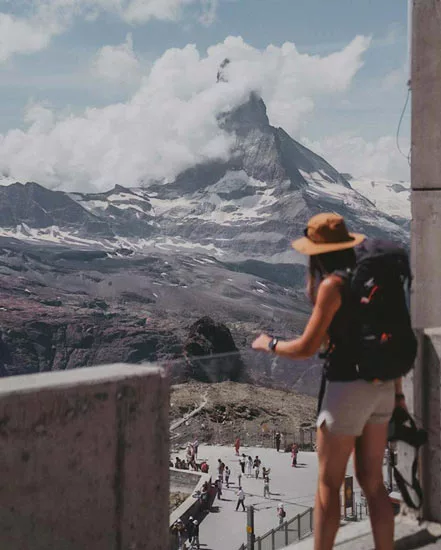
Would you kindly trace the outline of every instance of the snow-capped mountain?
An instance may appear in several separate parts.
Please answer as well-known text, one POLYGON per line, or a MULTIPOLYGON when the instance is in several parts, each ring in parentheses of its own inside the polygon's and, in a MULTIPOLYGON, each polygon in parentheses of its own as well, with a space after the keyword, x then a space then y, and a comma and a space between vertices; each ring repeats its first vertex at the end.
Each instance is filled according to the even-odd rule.
POLYGON ((180 174, 174 182, 166 184, 153 183, 142 188, 129 189, 119 185, 105 193, 86 194, 51 191, 35 183, 17 184, 0 187, 0 236, 17 238, 21 240, 67 244, 71 246, 146 251, 152 249, 203 251, 224 259, 244 260, 250 258, 274 262, 293 261, 294 253, 289 247, 290 240, 300 234, 310 216, 321 211, 335 211, 344 215, 352 229, 374 236, 387 236, 404 241, 408 239, 407 193, 396 185, 349 180, 323 159, 293 139, 283 129, 270 126, 264 101, 252 93, 247 103, 219 117, 219 126, 235 137, 235 144, 229 160, 198 165, 180 174))
POLYGON ((375 205, 377 209, 389 215, 406 220, 410 220, 411 216, 411 191, 410 182, 396 182, 388 180, 373 180, 370 178, 355 178, 350 180, 351 187, 370 200, 375 205))
MULTIPOLYGON (((112 361, 139 362, 181 356, 187 326, 207 314, 231 327, 239 347, 245 348, 261 330, 288 338, 302 330, 310 310, 304 291, 304 260, 290 248, 290 240, 302 233, 309 216, 321 211, 338 211, 346 217, 350 228, 371 235, 408 241, 407 195, 400 187, 353 180, 339 173, 330 164, 269 123, 264 102, 253 93, 246 104, 218 118, 220 126, 235 138, 235 146, 228 162, 213 162, 192 167, 169 184, 152 183, 142 188, 126 188, 120 183, 105 193, 83 194, 49 190, 36 183, 14 183, 0 187, 0 376, 108 363, 112 361)), ((320 365, 314 370, 302 363, 291 370, 306 392, 318 390, 320 365)), ((293 375, 285 381, 291 387, 293 375)))

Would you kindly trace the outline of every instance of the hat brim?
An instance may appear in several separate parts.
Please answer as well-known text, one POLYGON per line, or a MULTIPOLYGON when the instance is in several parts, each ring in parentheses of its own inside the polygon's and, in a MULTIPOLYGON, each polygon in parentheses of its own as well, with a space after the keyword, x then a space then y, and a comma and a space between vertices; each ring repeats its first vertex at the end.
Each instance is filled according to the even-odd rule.
POLYGON ((330 243, 316 243, 305 237, 296 240, 292 242, 292 247, 297 251, 302 254, 311 256, 325 253, 348 249, 353 248, 365 240, 366 236, 362 234, 354 233, 349 233, 351 240, 349 241, 330 243))

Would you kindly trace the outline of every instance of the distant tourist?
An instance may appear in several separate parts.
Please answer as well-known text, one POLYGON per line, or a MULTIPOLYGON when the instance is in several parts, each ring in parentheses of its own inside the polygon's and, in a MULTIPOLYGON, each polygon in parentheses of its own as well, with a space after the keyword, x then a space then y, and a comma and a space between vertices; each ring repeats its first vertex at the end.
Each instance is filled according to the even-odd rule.
POLYGON ((279 521, 279 525, 280 525, 285 521, 286 513, 285 509, 284 508, 284 504, 281 502, 280 502, 277 507, 277 516, 279 521))
POLYGON ((292 459, 292 467, 296 467, 297 465, 298 446, 296 445, 298 444, 294 443, 292 445, 291 455, 292 459))
POLYGON ((382 463, 387 439, 388 426, 394 407, 406 407, 402 389, 402 378, 412 367, 416 354, 416 338, 412 331, 403 283, 412 281, 407 251, 399 245, 383 241, 366 239, 364 235, 349 233, 343 218, 335 213, 320 213, 310 219, 302 237, 292 243, 293 248, 309 257, 307 292, 313 305, 313 312, 301 337, 285 342, 264 333, 251 344, 254 349, 297 360, 315 356, 324 342, 328 343, 319 400, 317 424, 317 442, 319 466, 318 483, 314 513, 314 550, 328 550, 333 548, 339 524, 339 493, 344 480, 347 464, 354 451, 358 481, 367 499, 376 549, 392 550, 394 546, 394 518, 393 509, 384 484, 382 463))
POLYGON ((193 522, 192 539, 190 547, 190 550, 196 549, 198 550, 200 549, 199 536, 199 522, 195 519, 193 522))
POLYGON ((239 460, 240 467, 243 475, 244 474, 245 474, 246 459, 246 455, 244 454, 242 454, 239 460))
POLYGON ((238 487, 241 487, 242 485, 242 472, 240 469, 238 472, 238 487))
POLYGON ((186 530, 182 520, 178 519, 173 525, 172 528, 172 532, 174 532, 176 536, 177 540, 177 550, 184 550, 185 540, 185 532, 186 530))
POLYGON ((241 442, 239 437, 237 437, 234 444, 236 456, 239 456, 240 450, 241 442))
POLYGON ((218 477, 221 482, 223 482, 224 478, 224 475, 225 465, 220 458, 219 460, 218 458, 218 468, 217 466, 218 473, 218 477))
POLYGON ((215 481, 215 486, 217 497, 220 501, 222 498, 222 481, 219 479, 215 481))
POLYGON ((247 468, 247 476, 250 477, 252 476, 253 462, 253 460, 251 456, 249 456, 248 455, 246 464, 247 468))
POLYGON ((205 511, 208 510, 209 506, 209 502, 210 496, 209 491, 209 487, 207 482, 205 482, 202 488, 200 497, 201 511, 205 511))
POLYGON ((275 444, 277 452, 279 452, 280 451, 281 435, 279 431, 278 430, 275 434, 275 444))
POLYGON ((194 450, 193 446, 191 442, 190 441, 187 445, 186 454, 186 458, 188 463, 189 463, 193 460, 194 456, 194 450))
POLYGON ((208 463, 205 461, 203 461, 200 465, 200 471, 203 473, 208 473, 209 469, 208 463))
POLYGON ((225 482, 228 489, 229 487, 229 481, 231 473, 231 471, 229 467, 227 465, 225 468, 225 473, 224 471, 225 477, 225 482))
POLYGON ((198 455, 199 442, 197 438, 196 437, 193 443, 193 446, 194 458, 197 459, 198 455))
POLYGON ((266 474, 263 479, 264 483, 264 490, 263 494, 264 498, 270 498, 270 480, 268 474, 266 474))
POLYGON ((187 537, 187 538, 191 545, 193 537, 193 532, 194 526, 193 522, 194 520, 193 516, 190 516, 186 525, 187 537))
POLYGON ((242 488, 242 487, 239 486, 239 490, 237 492, 237 496, 238 498, 236 507, 236 511, 238 511, 240 505, 241 506, 243 511, 247 510, 245 508, 244 501, 245 503, 245 494, 242 488))
POLYGON ((253 466, 254 470, 255 478, 258 479, 260 473, 260 469, 261 461, 257 455, 254 460, 253 466))

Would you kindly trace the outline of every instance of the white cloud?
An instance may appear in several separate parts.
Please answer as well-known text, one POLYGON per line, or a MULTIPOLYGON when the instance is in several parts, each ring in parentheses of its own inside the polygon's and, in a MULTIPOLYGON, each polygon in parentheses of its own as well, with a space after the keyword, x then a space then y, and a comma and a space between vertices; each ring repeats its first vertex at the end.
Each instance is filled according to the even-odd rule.
MULTIPOLYGON (((410 181, 410 170, 408 161, 398 150, 395 136, 384 136, 374 141, 367 141, 361 137, 345 133, 325 138, 319 141, 313 141, 303 138, 302 142, 318 154, 322 156, 338 170, 344 173, 349 173, 356 178, 367 177, 374 179, 381 178, 389 180, 395 180, 410 181)), ((409 149, 410 144, 403 139, 399 146, 405 154, 409 149)))
POLYGON ((140 81, 142 66, 134 51, 133 44, 132 35, 128 34, 124 43, 116 46, 112 46, 108 45, 101 48, 93 59, 91 69, 94 76, 123 85, 131 86, 135 83, 140 81))
POLYGON ((0 12, 0 63, 7 61, 13 54, 28 54, 36 52, 46 48, 49 44, 52 37, 62 32, 62 28, 57 22, 43 20, 39 18, 29 19, 15 17, 12 15, 0 12))
POLYGON ((31 0, 30 5, 27 0, 18 0, 14 3, 16 7, 24 6, 28 8, 26 16, 18 17, 12 14, 0 12, 0 63, 4 62, 14 55, 35 53, 48 47, 52 39, 70 28, 77 16, 89 21, 93 21, 103 12, 113 13, 127 23, 135 25, 144 24, 153 19, 168 21, 177 21, 183 17, 184 8, 191 5, 199 6, 199 21, 205 25, 209 25, 215 20, 217 5, 217 0, 31 0))
POLYGON ((138 90, 129 101, 99 109, 87 109, 82 116, 58 117, 44 108, 39 110, 34 106, 27 114, 29 127, 27 131, 13 130, 0 137, 0 172, 22 181, 35 180, 48 186, 69 189, 106 189, 116 184, 135 185, 144 179, 172 180, 179 172, 197 163, 212 159, 227 159, 233 139, 218 128, 217 116, 244 102, 252 90, 259 91, 267 103, 271 121, 295 134, 321 97, 346 91, 360 66, 363 53, 369 45, 369 40, 358 36, 344 49, 325 57, 301 55, 293 44, 286 43, 280 48, 270 46, 262 51, 249 46, 241 38, 229 37, 224 42, 210 48, 205 56, 201 56, 195 46, 190 45, 182 49, 171 49, 155 62, 148 76, 142 79, 138 90), (227 71, 228 82, 215 83, 219 65, 227 56, 231 61, 227 71))
POLYGON ((199 19, 202 24, 206 26, 209 26, 213 24, 216 18, 217 11, 218 7, 218 0, 201 0, 202 8, 202 13, 199 19))

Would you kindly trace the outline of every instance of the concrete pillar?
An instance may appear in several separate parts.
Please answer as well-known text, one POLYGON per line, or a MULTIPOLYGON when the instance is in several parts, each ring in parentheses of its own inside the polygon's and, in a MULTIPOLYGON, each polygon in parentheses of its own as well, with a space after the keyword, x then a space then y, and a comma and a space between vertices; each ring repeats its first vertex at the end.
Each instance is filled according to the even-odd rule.
POLYGON ((441 326, 441 256, 440 252, 441 230, 441 19, 441 0, 413 0, 412 61, 412 265, 415 277, 412 304, 413 323, 418 332, 421 345, 414 375, 414 404, 415 414, 429 432, 429 443, 423 450, 423 478, 426 501, 424 512, 425 519, 441 521, 441 490, 439 485, 441 452, 439 448, 440 403, 439 394, 440 366, 433 358, 425 329, 441 326), (431 430, 432 426, 439 426, 436 433, 431 430))
POLYGON ((169 491, 168 474, 168 382, 159 367, 115 365, 69 371, 15 377, 2 380, 0 384, 0 548, 11 550, 46 550, 50 548, 68 550, 166 550, 168 541, 169 491))

